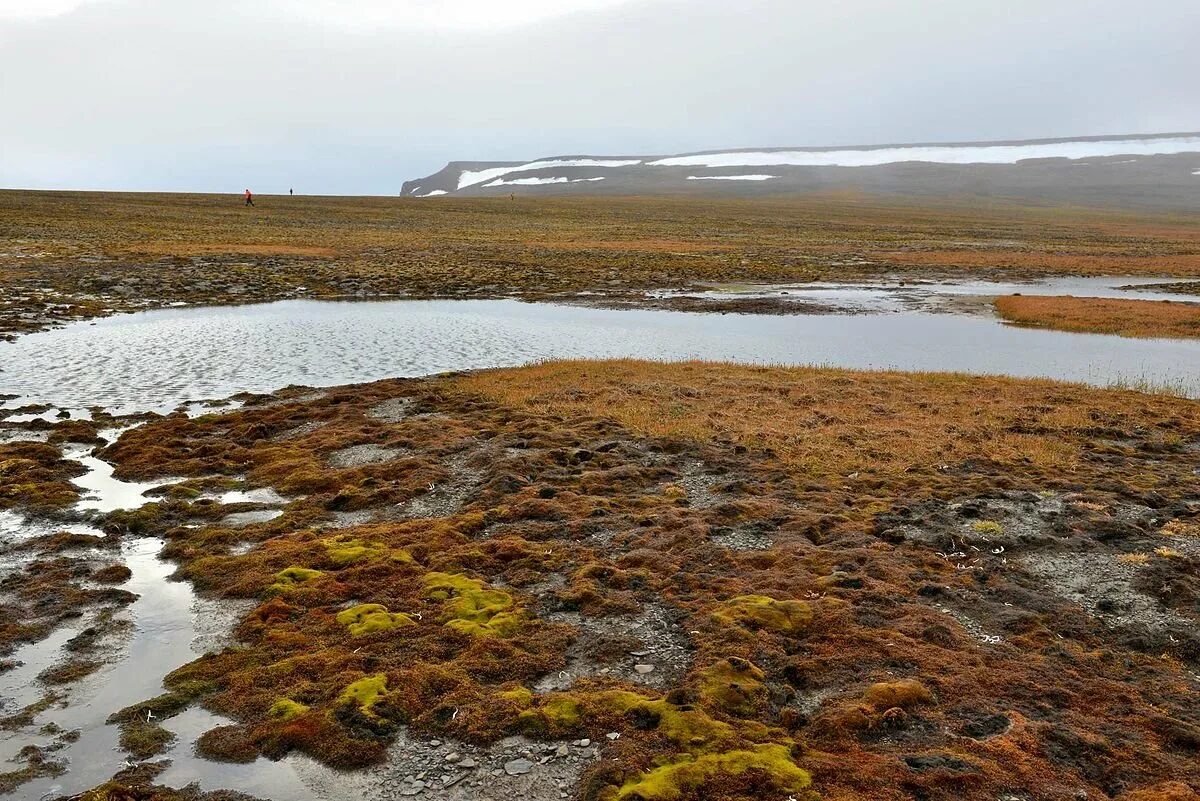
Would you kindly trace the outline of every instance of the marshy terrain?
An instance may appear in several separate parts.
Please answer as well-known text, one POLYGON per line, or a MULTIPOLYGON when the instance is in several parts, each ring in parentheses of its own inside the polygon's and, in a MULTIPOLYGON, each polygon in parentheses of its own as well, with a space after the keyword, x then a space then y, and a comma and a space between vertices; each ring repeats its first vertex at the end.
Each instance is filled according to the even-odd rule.
MULTIPOLYGON (((680 289, 716 282, 776 283, 894 278, 1025 279, 1049 276, 1161 276, 1166 281, 1200 276, 1200 226, 1190 214, 1149 214, 980 200, 923 200, 842 192, 760 200, 704 198, 357 198, 260 196, 257 207, 248 210, 227 196, 0 191, 0 336, 36 330, 58 322, 176 304, 236 304, 293 298, 517 298, 641 304, 647 290, 680 289)), ((716 303, 713 311, 761 311, 764 304, 736 307, 716 303)))
POLYGON ((0 303, 7 342, 0 349, 0 669, 0 797, 116 799, 453 799, 627 801, 924 799, 1190 801, 1200 787, 1200 439, 1200 346, 1165 309, 1185 309, 1200 268, 1200 227, 1193 218, 1001 205, 944 206, 848 195, 775 200, 262 198, 253 210, 210 196, 0 193, 0 303))

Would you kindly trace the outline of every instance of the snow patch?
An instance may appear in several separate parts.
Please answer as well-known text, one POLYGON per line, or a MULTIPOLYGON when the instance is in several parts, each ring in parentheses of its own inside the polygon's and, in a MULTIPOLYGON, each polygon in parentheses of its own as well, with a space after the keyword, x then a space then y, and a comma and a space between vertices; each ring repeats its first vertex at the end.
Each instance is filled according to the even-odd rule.
POLYGON ((957 164, 987 163, 994 164, 1013 164, 1024 159, 1053 158, 1075 159, 1124 155, 1146 155, 1173 154, 1200 151, 1200 136, 1100 141, 1075 141, 1011 145, 915 146, 872 148, 868 149, 719 152, 672 157, 646 162, 647 166, 689 166, 712 167, 762 166, 871 166, 912 161, 957 164))
POLYGON ((619 159, 598 159, 584 158, 582 159, 553 159, 530 162, 522 165, 492 168, 474 171, 465 170, 460 173, 457 189, 461 189, 500 178, 511 173, 524 172, 545 168, 594 167, 612 168, 642 164, 640 159, 625 160, 619 159))
POLYGON ((444 190, 437 189, 439 190, 432 190, 426 194, 420 195, 414 195, 417 197, 431 197, 435 196, 444 195, 448 193, 444 190))
POLYGON ((498 179, 483 185, 483 188, 489 188, 503 186, 519 186, 587 182, 604 180, 604 177, 597 177, 570 179, 566 177, 533 177, 519 178, 508 180, 498 179))
POLYGON ((773 179, 779 177, 774 175, 758 174, 750 174, 746 175, 712 176, 687 176, 687 180, 732 180, 763 181, 773 179))

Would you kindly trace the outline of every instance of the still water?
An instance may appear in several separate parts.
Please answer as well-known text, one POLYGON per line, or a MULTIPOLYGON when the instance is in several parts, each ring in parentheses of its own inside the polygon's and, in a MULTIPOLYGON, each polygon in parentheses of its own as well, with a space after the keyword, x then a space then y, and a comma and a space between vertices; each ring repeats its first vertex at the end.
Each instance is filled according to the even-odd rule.
POLYGON ((1136 339, 1024 329, 1008 326, 989 316, 908 311, 848 315, 720 315, 654 310, 616 310, 504 300, 458 301, 393 301, 363 302, 286 301, 246 306, 156 310, 79 323, 0 344, 0 392, 19 396, 7 405, 40 402, 78 410, 99 404, 116 413, 146 410, 168 411, 189 400, 224 397, 240 391, 267 392, 291 384, 325 386, 454 370, 516 365, 544 359, 621 357, 726 360, 750 363, 809 364, 1057 378, 1101 385, 1146 382, 1200 396, 1200 340, 1136 339))

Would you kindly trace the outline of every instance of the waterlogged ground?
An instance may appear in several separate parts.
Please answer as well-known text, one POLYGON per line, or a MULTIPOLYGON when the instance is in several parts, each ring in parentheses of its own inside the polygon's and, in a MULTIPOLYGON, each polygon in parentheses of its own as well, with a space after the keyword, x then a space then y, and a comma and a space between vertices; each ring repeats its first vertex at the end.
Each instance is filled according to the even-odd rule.
POLYGON ((254 397, 210 413, 116 421, 97 409, 87 422, 31 411, 3 422, 0 603, 4 604, 1 747, 12 798, 55 797, 119 779, 94 798, 168 798, 189 782, 276 799, 846 799, 1109 799, 1163 801, 1194 798, 1200 742, 1200 613, 1200 412, 1191 400, 1044 382, 623 361, 575 363, 254 397))
POLYGON ((929 370, 1051 378, 1106 386, 1117 384, 1147 385, 1200 397, 1200 340, 1139 340, 1018 328, 1001 324, 990 311, 990 296, 1023 289, 1040 293, 1107 292, 1148 299, 1177 297, 1168 293, 1118 289, 1127 279, 1068 279, 1036 284, 940 283, 723 288, 698 295, 661 296, 673 304, 682 298, 769 301, 788 314, 703 314, 654 309, 618 309, 510 301, 388 301, 354 302, 288 301, 257 305, 158 310, 77 323, 0 344, 0 393, 15 395, 7 407, 45 403, 80 411, 97 404, 114 413, 169 411, 188 401, 275 390, 291 384, 320 386, 565 358, 701 359, 766 364, 817 364, 873 369, 929 370), (798 302, 805 313, 790 313, 798 302))

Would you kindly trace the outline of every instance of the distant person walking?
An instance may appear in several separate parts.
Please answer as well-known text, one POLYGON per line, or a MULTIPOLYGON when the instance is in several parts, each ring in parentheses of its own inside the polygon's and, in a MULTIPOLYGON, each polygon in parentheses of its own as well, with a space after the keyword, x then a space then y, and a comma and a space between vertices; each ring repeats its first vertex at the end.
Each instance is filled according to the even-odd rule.
POLYGON ((247 188, 244 193, 245 203, 246 206, 254 206, 253 197, 251 191, 247 188))
POLYGON ((289 188, 289 196, 293 196, 294 194, 294 190, 291 188, 289 188))

